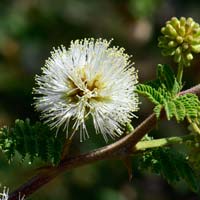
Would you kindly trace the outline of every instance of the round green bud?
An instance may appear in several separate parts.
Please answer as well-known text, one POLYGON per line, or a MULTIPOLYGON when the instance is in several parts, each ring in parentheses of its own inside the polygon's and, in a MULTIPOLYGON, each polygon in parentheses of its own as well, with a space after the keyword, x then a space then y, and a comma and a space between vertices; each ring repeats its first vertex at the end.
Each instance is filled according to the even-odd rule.
POLYGON ((174 61, 178 63, 181 63, 185 66, 190 66, 190 63, 193 58, 193 54, 196 53, 200 53, 200 25, 193 20, 193 19, 189 17, 189 18, 182 17, 179 19, 173 16, 170 20, 166 22, 166 26, 161 29, 162 36, 158 38, 159 41, 158 45, 162 50, 162 54, 165 56, 172 56, 174 57, 174 61))
POLYGON ((184 50, 187 50, 189 47, 188 43, 183 43, 182 47, 183 47, 184 50))
POLYGON ((192 45, 191 47, 192 51, 196 53, 200 53, 200 44, 196 45, 192 45))
POLYGON ((190 53, 188 53, 187 56, 186 56, 188 61, 189 61, 193 60, 193 55, 190 53))
POLYGON ((183 37, 179 36, 177 36, 176 39, 177 43, 181 44, 183 41, 183 37))
POLYGON ((176 37, 177 35, 176 29, 170 24, 167 24, 166 26, 166 30, 169 35, 171 35, 171 37, 176 37))
POLYGON ((169 47, 176 47, 177 45, 178 44, 174 41, 170 41, 168 44, 169 47))
POLYGON ((186 30, 184 26, 181 26, 179 29, 179 33, 181 37, 184 37, 185 33, 186 30))
POLYGON ((185 17, 181 17, 180 20, 180 24, 181 26, 185 26, 186 22, 186 18, 185 17))
POLYGON ((198 148, 199 147, 199 143, 195 143, 195 147, 198 148))

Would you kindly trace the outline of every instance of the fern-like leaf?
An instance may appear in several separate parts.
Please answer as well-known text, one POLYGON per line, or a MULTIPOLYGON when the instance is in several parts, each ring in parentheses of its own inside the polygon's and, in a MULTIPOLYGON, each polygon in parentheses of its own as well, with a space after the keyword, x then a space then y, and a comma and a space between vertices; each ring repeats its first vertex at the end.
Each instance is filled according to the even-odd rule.
POLYGON ((168 120, 169 120, 173 117, 175 117, 178 122, 183 120, 186 118, 190 120, 191 121, 195 120, 198 117, 200 109, 200 102, 198 98, 195 94, 185 94, 181 96, 176 96, 175 98, 164 101, 164 106, 163 104, 166 114, 168 120))
POLYGON ((159 104, 155 106, 153 110, 156 115, 156 118, 159 119, 161 111, 163 107, 161 104, 159 104))
POLYGON ((16 150, 21 156, 22 160, 27 156, 29 156, 31 163, 35 158, 39 158, 43 161, 51 163, 56 164, 60 161, 62 149, 65 138, 61 138, 64 136, 59 136, 55 137, 55 134, 50 131, 48 127, 42 123, 38 122, 32 125, 29 119, 24 120, 26 121, 20 120, 16 120, 13 128, 4 127, 0 129, 0 148, 7 157, 9 161, 15 156, 16 150))
POLYGON ((180 90, 181 88, 177 81, 173 71, 172 70, 168 65, 164 65, 158 64, 157 69, 157 77, 160 81, 160 85, 161 83, 162 87, 165 87, 168 92, 171 93, 172 96, 176 95, 180 90))
POLYGON ((176 106, 174 102, 172 101, 165 101, 164 106, 166 114, 168 120, 170 120, 172 117, 177 115, 176 110, 176 106))
POLYGON ((197 192, 199 188, 197 179, 195 174, 193 170, 188 163, 188 161, 184 155, 172 149, 165 147, 161 148, 159 148, 151 150, 145 152, 142 156, 138 157, 138 165, 139 169, 143 170, 147 170, 148 169, 153 172, 162 176, 171 184, 174 184, 182 179, 183 180, 184 180, 193 191, 197 192))
POLYGON ((184 104, 179 100, 176 99, 173 101, 176 107, 175 117, 178 122, 181 121, 183 121, 186 115, 186 112, 184 104))
POLYGON ((164 109, 168 120, 169 120, 174 117, 175 117, 178 122, 179 122, 187 118, 190 123, 193 123, 196 118, 198 117, 200 110, 200 102, 198 98, 195 94, 186 94, 179 96, 178 94, 180 91, 181 87, 178 83, 174 74, 170 67, 166 65, 158 65, 157 70, 157 78, 155 81, 151 81, 146 84, 139 84, 136 91, 140 94, 146 96, 151 102, 155 104, 154 110, 154 114, 155 112, 157 119, 158 117, 159 119, 162 108, 164 109))
POLYGON ((187 117, 192 118, 190 119, 194 119, 198 117, 198 114, 200 110, 200 103, 198 97, 194 94, 189 94, 191 93, 187 94, 186 94, 179 97, 178 100, 182 102, 185 108, 187 117))
POLYGON ((164 96, 163 98, 162 94, 152 87, 148 85, 142 84, 138 84, 140 85, 137 85, 136 93, 137 91, 138 93, 143 95, 147 97, 150 101, 156 105, 162 104, 164 99, 164 96))

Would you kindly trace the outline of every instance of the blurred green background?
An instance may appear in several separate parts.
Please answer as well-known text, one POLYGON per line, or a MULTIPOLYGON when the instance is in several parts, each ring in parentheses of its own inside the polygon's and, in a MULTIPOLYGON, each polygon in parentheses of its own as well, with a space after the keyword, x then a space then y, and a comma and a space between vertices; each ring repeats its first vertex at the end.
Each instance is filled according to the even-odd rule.
MULTIPOLYGON (((157 63, 170 63, 174 65, 170 59, 161 57, 160 51, 157 47, 157 38, 160 32, 160 28, 164 25, 165 21, 174 16, 178 16, 192 17, 198 22, 200 22, 200 2, 196 0, 185 1, 177 0, 90 0, 15 0, 0 0, 0 126, 7 125, 12 125, 16 118, 26 119, 28 116, 33 122, 39 119, 39 113, 35 113, 32 105, 33 99, 31 92, 34 85, 34 77, 36 73, 40 73, 40 69, 44 64, 45 60, 50 56, 50 52, 53 48, 62 44, 68 47, 71 40, 79 39, 87 37, 114 39, 113 45, 121 46, 125 48, 127 53, 131 54, 136 67, 139 71, 139 80, 142 82, 155 78, 155 71, 157 63)), ((180 198, 183 200, 196 200, 199 198, 189 190, 185 184, 181 182, 174 187, 168 185, 162 178, 148 173, 143 174, 135 169, 132 182, 129 182, 127 172, 122 162, 118 161, 106 161, 83 167, 64 174, 60 176, 34 194, 28 199, 39 200, 66 200, 92 199, 99 200, 168 200, 180 198)), ((26 159, 23 163, 18 161, 18 158, 9 164, 0 153, 0 184, 9 186, 11 191, 28 179, 34 172, 35 167, 40 166, 40 162, 30 165, 26 159)), ((185 126, 178 126, 172 122, 162 122, 159 126, 163 131, 156 130, 152 134, 157 137, 186 133, 185 126)), ((199 60, 200 56, 196 56, 192 67, 187 69, 184 77, 186 81, 185 88, 198 83, 200 80, 199 60)), ((81 151, 95 148, 105 144, 101 137, 92 138, 82 143, 77 143, 76 148, 81 151)), ((152 109, 151 105, 143 99, 141 99, 142 103, 138 120, 132 121, 136 125, 151 113, 152 109)), ((133 165, 138 165, 136 164, 133 159, 133 165)))

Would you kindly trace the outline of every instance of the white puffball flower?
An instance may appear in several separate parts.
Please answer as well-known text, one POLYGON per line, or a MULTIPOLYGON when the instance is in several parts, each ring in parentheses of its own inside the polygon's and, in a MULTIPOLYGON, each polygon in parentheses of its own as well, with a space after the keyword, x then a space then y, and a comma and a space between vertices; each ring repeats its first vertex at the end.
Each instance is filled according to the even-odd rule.
POLYGON ((113 138, 122 134, 125 125, 130 122, 132 117, 135 116, 133 112, 138 110, 138 95, 134 92, 138 81, 137 70, 133 67, 133 63, 130 62, 130 56, 124 53, 124 49, 117 47, 110 47, 110 41, 103 39, 92 39, 88 39, 72 41, 68 50, 63 46, 56 49, 54 48, 50 58, 47 60, 45 65, 42 69, 42 75, 36 75, 36 88, 34 88, 33 93, 36 94, 35 101, 35 109, 42 112, 42 117, 49 126, 58 130, 62 127, 68 137, 68 128, 72 121, 72 131, 71 136, 78 131, 80 132, 80 142, 89 137, 86 125, 86 121, 91 115, 96 133, 101 133, 107 142, 108 136, 113 138))
MULTIPOLYGON (((4 188, 2 193, 0 193, 0 200, 8 200, 9 196, 8 192, 9 194, 9 188, 5 187, 4 188)), ((20 197, 20 194, 18 199, 21 200, 25 200, 25 198, 24 197, 20 197)))

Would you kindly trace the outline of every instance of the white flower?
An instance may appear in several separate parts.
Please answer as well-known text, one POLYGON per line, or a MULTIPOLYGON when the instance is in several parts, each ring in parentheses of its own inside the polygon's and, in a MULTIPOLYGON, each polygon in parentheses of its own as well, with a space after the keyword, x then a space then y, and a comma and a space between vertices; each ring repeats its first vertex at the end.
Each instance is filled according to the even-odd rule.
MULTIPOLYGON (((0 200, 8 200, 9 196, 8 192, 9 194, 9 188, 5 187, 4 186, 3 193, 0 193, 0 200)), ((23 196, 22 199, 19 194, 19 200, 25 200, 23 196)))
POLYGON ((128 59, 131 57, 124 53, 124 49, 116 47, 109 47, 110 41, 99 39, 95 41, 94 39, 85 39, 83 40, 77 40, 73 42, 68 50, 62 46, 52 52, 52 56, 47 60, 45 65, 42 69, 42 76, 36 76, 36 82, 37 86, 34 90, 34 94, 37 94, 35 105, 36 109, 42 112, 42 118, 46 119, 45 122, 49 124, 51 128, 57 128, 57 131, 61 126, 68 133, 69 124, 73 123, 72 131, 73 130, 72 136, 78 129, 80 132, 80 139, 81 141, 88 137, 88 134, 85 121, 90 115, 93 120, 94 127, 97 133, 101 133, 106 141, 108 136, 113 138, 122 134, 124 125, 129 122, 134 115, 133 112, 138 110, 138 95, 134 92, 137 81, 137 72, 128 59))

